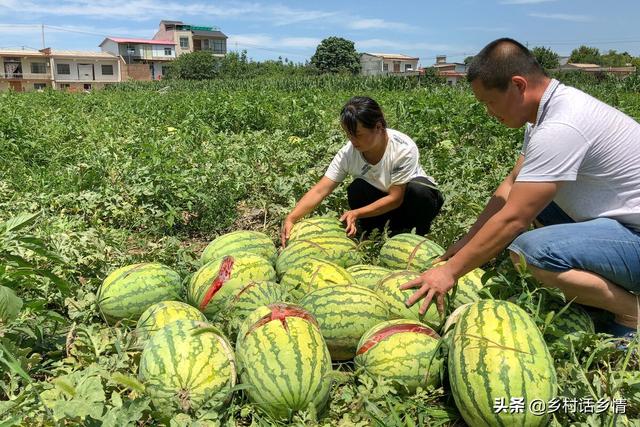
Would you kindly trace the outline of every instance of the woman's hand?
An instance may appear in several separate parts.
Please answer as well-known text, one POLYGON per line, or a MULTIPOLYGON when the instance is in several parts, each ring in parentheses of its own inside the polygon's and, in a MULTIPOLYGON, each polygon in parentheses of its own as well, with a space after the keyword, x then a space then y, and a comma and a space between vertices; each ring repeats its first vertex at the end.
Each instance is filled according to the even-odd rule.
POLYGON ((456 279, 451 273, 445 264, 426 270, 418 277, 398 287, 402 290, 420 288, 406 300, 406 305, 411 306, 423 297, 424 299, 420 307, 419 312, 422 316, 426 312, 434 297, 436 298, 436 305, 441 316, 444 316, 444 299, 447 292, 451 290, 455 284, 456 279))
POLYGON ((286 246, 286 243, 289 238, 291 230, 294 224, 294 220, 293 222, 289 217, 286 217, 283 223, 282 229, 281 232, 281 244, 283 248, 286 246))
POLYGON ((357 210, 351 210, 344 213, 340 218, 340 222, 346 222, 346 226, 345 228, 347 235, 351 237, 355 235, 357 230, 356 226, 356 222, 359 216, 357 210))

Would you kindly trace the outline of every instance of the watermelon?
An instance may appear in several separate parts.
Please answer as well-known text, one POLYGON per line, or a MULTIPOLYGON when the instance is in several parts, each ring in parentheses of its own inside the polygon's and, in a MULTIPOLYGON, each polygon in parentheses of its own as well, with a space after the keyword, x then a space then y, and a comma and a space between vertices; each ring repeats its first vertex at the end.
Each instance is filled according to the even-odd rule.
POLYGON ((308 293, 298 304, 314 315, 320 325, 320 329, 331 355, 332 360, 337 361, 349 360, 353 358, 360 338, 367 330, 379 323, 388 319, 389 313, 387 308, 374 291, 355 285, 338 285, 317 289, 308 293))
POLYGON ((178 301, 163 301, 150 306, 140 317, 137 323, 135 332, 139 346, 143 346, 150 338, 153 334, 166 325, 174 321, 181 319, 193 320, 206 322, 206 317, 196 308, 188 304, 178 301))
POLYGON ((329 253, 330 258, 329 259, 343 267, 347 267, 361 263, 362 255, 355 241, 354 241, 345 235, 341 236, 315 236, 309 237, 304 240, 317 244, 329 253))
POLYGON ((586 310, 578 304, 573 302, 564 309, 567 304, 559 298, 546 297, 544 301, 539 315, 544 319, 553 311, 551 322, 544 331, 544 338, 548 344, 556 342, 566 342, 567 336, 575 333, 582 332, 591 334, 595 333, 594 321, 586 310))
POLYGON ((360 339, 354 361, 355 365, 374 378, 381 377, 392 382, 401 392, 414 393, 418 387, 438 386, 443 363, 442 357, 438 354, 439 335, 425 324, 409 319, 397 319, 380 323, 367 331, 360 339))
POLYGON ((394 236, 386 241, 380 250, 379 259, 381 265, 394 270, 406 270, 423 271, 429 269, 436 258, 444 253, 444 249, 436 243, 424 237, 415 234, 403 233, 394 236))
POLYGON ((482 278, 485 272, 481 268, 476 268, 458 279, 455 289, 455 297, 451 303, 453 308, 456 308, 465 304, 475 302, 481 299, 480 292, 483 287, 482 278))
POLYGON ((187 286, 186 299, 192 305, 200 309, 211 320, 225 309, 229 300, 251 281, 275 281, 276 275, 271 263, 266 259, 251 253, 239 252, 231 256, 227 256, 211 261, 200 268, 191 278, 187 286))
POLYGON ((399 286, 404 284, 420 276, 420 274, 414 271, 407 271, 406 270, 392 273, 380 281, 375 291, 378 295, 389 308, 390 320, 397 319, 410 319, 425 323, 435 330, 439 330, 440 318, 434 299, 424 315, 419 315, 419 309, 423 299, 419 300, 412 306, 408 308, 404 302, 418 289, 399 290, 399 286))
POLYGON ((358 264, 349 267, 346 269, 355 280, 356 284, 375 290, 379 281, 385 277, 392 273, 392 271, 384 267, 373 265, 358 264))
POLYGON ((280 282, 294 301, 298 300, 308 293, 316 289, 333 285, 338 285, 355 284, 355 279, 343 268, 329 261, 324 260, 311 257, 298 265, 288 270, 282 278, 280 282))
POLYGON ((219 236, 208 244, 201 256, 201 263, 204 264, 213 260, 221 258, 228 255, 233 255, 239 252, 250 253, 263 257, 273 265, 277 257, 277 249, 271 238, 264 233, 256 231, 244 230, 239 230, 219 236))
POLYGON ((230 301, 228 307, 230 322, 230 329, 235 333, 248 314, 255 310, 258 307, 278 302, 286 302, 289 298, 287 293, 283 286, 275 282, 269 281, 252 281, 242 288, 230 301))
POLYGON ((180 275, 169 267, 159 263, 142 263, 121 267, 112 272, 104 279, 97 296, 99 309, 109 322, 121 319, 128 319, 137 320, 146 309, 156 303, 171 300, 180 300, 182 287, 180 275))
POLYGON ((538 416, 528 410, 530 404, 535 398, 546 402, 556 397, 558 385, 554 364, 540 331, 527 313, 516 305, 507 301, 482 300, 471 305, 462 312, 454 328, 448 358, 449 380, 456 405, 468 425, 475 426, 545 426, 549 420, 549 415, 538 416), (512 398, 524 398, 524 412, 495 411, 494 404, 502 399, 508 407, 512 398))
POLYGON ((332 367, 329 351, 319 330, 317 321, 310 313, 298 306, 287 304, 272 304, 257 309, 248 316, 241 326, 236 345, 242 383, 247 387, 246 392, 250 399, 275 418, 289 419, 293 412, 313 408, 318 412, 322 411, 328 401, 332 382, 331 377, 332 367))
POLYGON ((303 219, 295 223, 291 230, 289 238, 289 242, 296 240, 319 236, 347 236, 343 225, 337 218, 317 216, 303 219))
POLYGON ((447 318, 441 331, 444 336, 447 332, 452 331, 461 315, 466 309, 472 305, 472 303, 466 303, 457 307, 447 318))
POLYGON ((310 258, 317 258, 332 261, 332 254, 318 244, 305 240, 295 240, 297 241, 290 242, 281 252, 276 261, 276 271, 279 278, 283 277, 289 268, 295 268, 310 258))
POLYGON ((221 333, 206 323, 191 320, 181 319, 171 323, 156 332, 146 344, 141 355, 138 376, 158 413, 164 418, 168 418, 175 412, 193 413, 204 404, 213 401, 221 404, 231 396, 231 388, 236 384, 236 370, 235 359, 231 345, 221 333))

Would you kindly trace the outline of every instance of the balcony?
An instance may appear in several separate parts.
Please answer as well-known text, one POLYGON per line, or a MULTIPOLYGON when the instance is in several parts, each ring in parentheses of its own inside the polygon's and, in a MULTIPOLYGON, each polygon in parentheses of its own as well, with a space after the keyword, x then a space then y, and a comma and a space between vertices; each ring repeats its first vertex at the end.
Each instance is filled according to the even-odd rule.
POLYGON ((0 71, 0 79, 5 80, 50 80, 51 76, 49 72, 45 73, 31 73, 13 72, 9 73, 0 71))

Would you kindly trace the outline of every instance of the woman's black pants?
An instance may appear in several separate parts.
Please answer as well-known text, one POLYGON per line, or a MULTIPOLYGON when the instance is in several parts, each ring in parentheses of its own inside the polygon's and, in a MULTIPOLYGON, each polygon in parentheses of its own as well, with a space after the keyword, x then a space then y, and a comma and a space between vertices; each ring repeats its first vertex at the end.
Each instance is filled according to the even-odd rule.
MULTIPOLYGON (((402 205, 395 209, 379 216, 358 219, 358 234, 365 232, 369 235, 373 229, 383 230, 386 223, 389 222, 389 236, 405 232, 410 232, 415 226, 417 234, 425 236, 429 231, 432 221, 440 211, 444 199, 440 191, 434 188, 434 184, 425 177, 416 177, 407 184, 402 205)), ((389 194, 376 188, 361 178, 357 178, 347 187, 348 201, 349 205, 352 210, 366 206, 389 194)))

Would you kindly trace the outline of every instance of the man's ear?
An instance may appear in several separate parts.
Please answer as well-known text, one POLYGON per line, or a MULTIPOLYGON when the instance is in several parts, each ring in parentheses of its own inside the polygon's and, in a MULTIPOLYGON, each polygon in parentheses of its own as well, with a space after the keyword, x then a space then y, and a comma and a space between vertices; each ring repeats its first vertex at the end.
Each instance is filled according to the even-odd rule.
POLYGON ((517 87, 521 95, 523 95, 526 90, 528 85, 528 81, 525 77, 519 76, 516 75, 511 78, 512 83, 517 87))

